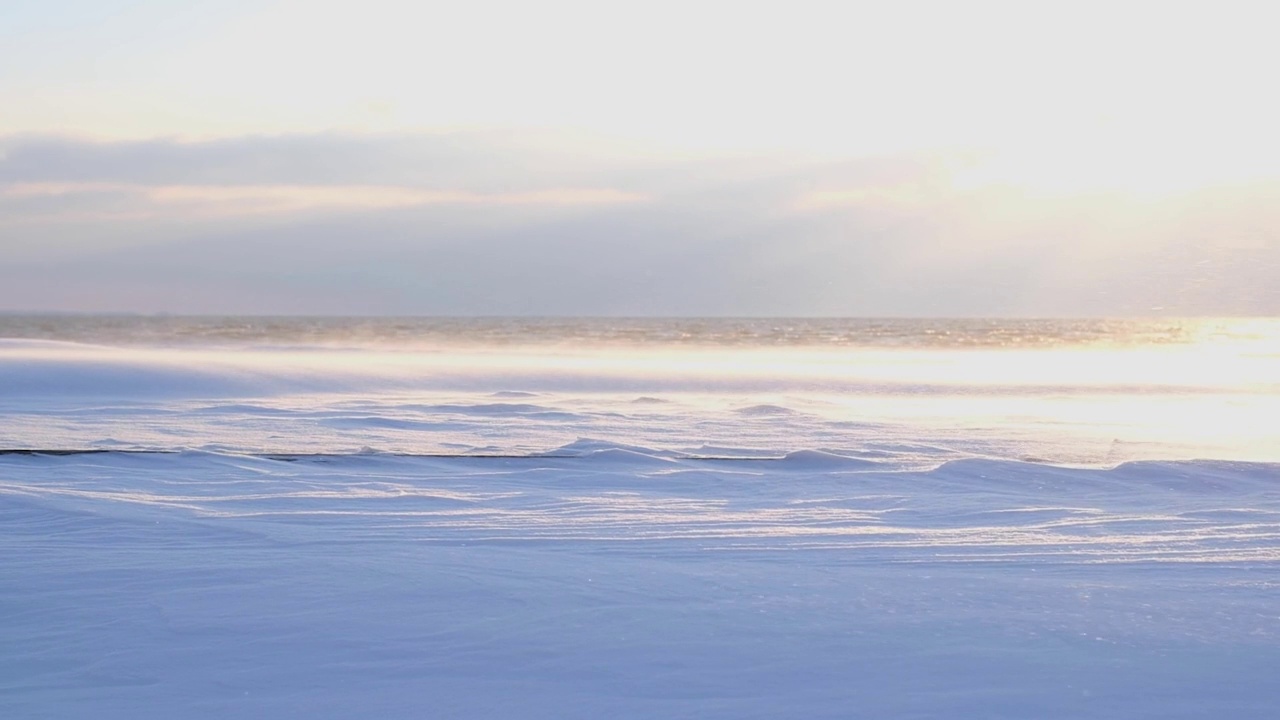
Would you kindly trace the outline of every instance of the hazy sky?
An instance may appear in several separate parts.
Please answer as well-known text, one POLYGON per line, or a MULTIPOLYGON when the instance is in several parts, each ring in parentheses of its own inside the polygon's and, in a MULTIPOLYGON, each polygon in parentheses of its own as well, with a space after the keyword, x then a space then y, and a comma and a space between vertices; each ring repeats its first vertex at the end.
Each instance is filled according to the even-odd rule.
POLYGON ((1280 56, 1265 3, 558 2, 11 0, 0 2, 0 309, 199 313, 911 315, 1280 314, 1280 104, 1271 88, 1280 56))

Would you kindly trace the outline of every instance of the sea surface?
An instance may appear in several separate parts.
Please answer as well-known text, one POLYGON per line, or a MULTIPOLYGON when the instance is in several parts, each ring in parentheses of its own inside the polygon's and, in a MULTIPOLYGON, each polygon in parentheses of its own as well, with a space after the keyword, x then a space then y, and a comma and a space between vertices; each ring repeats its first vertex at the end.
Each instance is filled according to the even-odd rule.
POLYGON ((1280 340, 1280 320, 400 319, 0 316, 0 718, 40 718, 600 718, 1264 718, 1280 701, 1280 340))

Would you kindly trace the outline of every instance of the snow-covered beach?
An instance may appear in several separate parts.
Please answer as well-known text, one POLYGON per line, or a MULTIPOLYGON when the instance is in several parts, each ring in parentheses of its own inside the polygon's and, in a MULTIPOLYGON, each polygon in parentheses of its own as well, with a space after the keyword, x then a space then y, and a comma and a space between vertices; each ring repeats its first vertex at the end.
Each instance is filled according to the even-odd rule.
POLYGON ((540 323, 326 323, 8 318, 0 348, 0 450, 0 611, 0 707, 8 717, 601 717, 1267 717, 1280 703, 1271 674, 1280 656, 1280 446, 1269 419, 1280 407, 1280 369, 1268 323, 962 323, 763 321, 540 323))
POLYGON ((692 719, 1229 720, 1280 717, 1280 191, 1280 104, 1269 91, 1280 63, 1274 3, 1030 2, 427 2, 403 0, 44 0, 0 3, 0 720, 692 719))

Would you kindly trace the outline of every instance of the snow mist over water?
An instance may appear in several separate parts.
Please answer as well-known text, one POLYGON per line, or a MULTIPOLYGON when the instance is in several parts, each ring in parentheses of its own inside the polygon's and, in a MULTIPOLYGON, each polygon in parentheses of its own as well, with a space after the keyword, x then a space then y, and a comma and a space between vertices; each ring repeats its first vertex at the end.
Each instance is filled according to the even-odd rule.
POLYGON ((1242 460, 1280 460, 1268 419, 1280 411, 1280 328, 1265 321, 1095 321, 341 319, 0 317, 0 404, 0 447, 19 449, 219 449, 238 452, 339 453, 368 450, 413 454, 537 454, 586 438, 666 452, 772 456, 803 450, 888 453, 905 465, 928 466, 953 458, 977 456, 1103 466, 1134 459, 1208 458, 1242 460))
POLYGON ((1270 671, 1280 658, 1280 437, 1280 323, 1268 320, 708 320, 183 318, 0 316, 0 540, 0 713, 7 717, 580 717, 989 717, 998 718, 1265 717, 1280 703, 1270 671))

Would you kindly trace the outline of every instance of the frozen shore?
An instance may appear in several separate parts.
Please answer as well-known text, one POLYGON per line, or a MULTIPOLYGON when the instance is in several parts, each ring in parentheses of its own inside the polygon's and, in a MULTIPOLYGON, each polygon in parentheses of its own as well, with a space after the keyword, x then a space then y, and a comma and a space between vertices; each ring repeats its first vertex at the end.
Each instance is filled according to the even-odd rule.
POLYGON ((38 336, 0 341, 0 711, 3 718, 638 718, 1269 718, 1280 704, 1273 668, 1280 666, 1280 365, 1272 327, 1242 324, 1230 332, 1156 323, 1061 322, 725 321, 292 320, 79 318, 62 324, 38 318, 8 322, 38 336))
POLYGON ((553 458, 427 458, 378 455, 276 459, 204 452, 0 457, 0 576, 4 577, 0 702, 9 717, 197 718, 210 717, 601 717, 1263 717, 1280 702, 1271 671, 1280 659, 1280 465, 1240 463, 1134 463, 1111 470, 1069 469, 1000 461, 956 461, 926 472, 885 472, 858 460, 804 452, 777 461, 677 459, 599 444, 580 444, 553 458))

